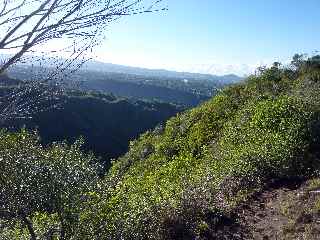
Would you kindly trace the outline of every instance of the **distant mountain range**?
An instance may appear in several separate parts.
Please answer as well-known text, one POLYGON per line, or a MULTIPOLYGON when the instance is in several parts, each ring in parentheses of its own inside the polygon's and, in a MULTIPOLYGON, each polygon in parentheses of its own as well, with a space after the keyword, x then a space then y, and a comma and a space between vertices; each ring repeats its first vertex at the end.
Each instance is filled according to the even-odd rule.
MULTIPOLYGON (((161 69, 149 69, 119 65, 94 61, 89 61, 84 63, 81 69, 62 77, 64 84, 70 85, 70 88, 75 88, 85 91, 96 91, 111 94, 122 97, 140 99, 153 100, 181 105, 188 107, 195 106, 213 96, 226 85, 242 81, 242 77, 232 74, 220 76, 196 73, 170 71, 161 69)), ((57 72, 56 66, 67 60, 58 58, 58 60, 45 58, 38 62, 35 57, 30 57, 30 61, 26 61, 13 67, 9 71, 9 76, 15 79, 26 80, 40 80, 45 79, 53 73, 57 72)), ((79 63, 75 61, 75 66, 79 63)))
MULTIPOLYGON (((114 73, 118 73, 134 75, 141 75, 149 77, 174 78, 184 80, 209 80, 214 81, 218 83, 224 84, 228 84, 238 82, 242 80, 243 78, 234 74, 221 75, 221 76, 209 74, 182 72, 171 71, 163 69, 151 69, 136 67, 127 66, 109 63, 100 62, 100 61, 91 60, 87 62, 83 65, 83 70, 103 72, 114 73)), ((65 59, 55 60, 54 61, 48 58, 41 58, 41 65, 47 67, 51 67, 55 64, 65 61, 65 59)), ((28 62, 21 65, 29 65, 34 64, 34 66, 39 65, 39 61, 32 61, 32 56, 29 61, 25 61, 28 62)), ((0 59, 5 59, 10 55, 0 54, 0 59)))
POLYGON ((140 75, 151 77, 174 78, 184 80, 209 80, 214 81, 218 83, 227 84, 238 82, 244 79, 234 74, 231 74, 219 76, 215 75, 198 73, 182 72, 171 71, 162 69, 150 69, 135 67, 126 66, 96 61, 91 61, 86 63, 83 67, 88 70, 93 71, 105 72, 122 73, 140 75))

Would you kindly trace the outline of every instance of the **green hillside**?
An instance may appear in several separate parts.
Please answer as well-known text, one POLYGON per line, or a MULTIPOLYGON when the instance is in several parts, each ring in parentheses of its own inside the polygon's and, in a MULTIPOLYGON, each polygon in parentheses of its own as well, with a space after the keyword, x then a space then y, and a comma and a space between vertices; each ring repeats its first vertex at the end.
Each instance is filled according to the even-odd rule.
POLYGON ((129 152, 114 163, 106 179, 107 188, 99 195, 101 199, 94 211, 85 214, 85 222, 88 228, 105 226, 98 231, 101 238, 128 239, 212 239, 223 226, 229 222, 237 222, 231 215, 234 209, 253 194, 265 187, 267 183, 281 179, 304 178, 316 175, 319 170, 320 129, 319 125, 320 109, 320 66, 318 56, 304 61, 296 55, 292 66, 283 68, 277 62, 270 68, 260 68, 258 74, 249 77, 245 83, 227 88, 218 95, 201 106, 170 119, 163 130, 158 129, 143 134, 138 140, 131 143, 129 152))
MULTIPOLYGON (((260 67, 255 75, 249 76, 245 82, 226 88, 213 98, 200 106, 179 114, 167 121, 164 127, 158 127, 141 135, 137 140, 131 142, 129 150, 124 156, 114 161, 110 170, 104 178, 88 180, 77 171, 87 169, 89 175, 96 169, 85 164, 95 161, 91 157, 81 154, 77 146, 60 145, 42 149, 37 140, 27 141, 35 136, 24 132, 13 135, 3 132, 0 137, 1 164, 1 178, 6 175, 4 169, 17 169, 12 178, 1 182, 3 190, 0 194, 0 201, 3 209, 0 209, 0 236, 4 239, 23 239, 38 235, 40 239, 49 236, 54 239, 255 239, 256 229, 249 228, 256 223, 243 214, 262 209, 256 198, 266 199, 274 193, 270 188, 298 182, 304 182, 302 198, 297 198, 294 192, 286 194, 281 200, 278 214, 289 220, 270 229, 278 234, 277 239, 312 239, 316 239, 319 226, 317 221, 320 210, 320 195, 309 195, 320 187, 320 56, 315 56, 308 59, 295 55, 290 66, 281 66, 278 62, 268 68, 260 67), (38 165, 48 168, 61 169, 64 163, 68 166, 69 172, 61 172, 61 176, 69 176, 57 181, 60 172, 56 170, 49 176, 56 181, 42 181, 46 191, 52 186, 65 191, 55 191, 51 194, 46 195, 41 187, 32 185, 32 181, 23 182, 25 187, 31 186, 35 196, 27 195, 18 209, 8 198, 14 191, 19 193, 13 196, 24 196, 19 189, 11 188, 12 184, 20 183, 19 172, 23 173, 26 179, 30 179, 28 168, 38 172, 38 165), (70 176, 82 176, 82 181, 76 182, 69 180, 70 176), (300 206, 301 212, 292 212, 293 204, 300 206), (11 159, 15 159, 24 164, 10 165, 11 159), (52 207, 44 199, 50 198, 55 203, 52 207), (298 225, 305 220, 308 227, 298 225), (41 150, 30 152, 29 148, 41 150), (65 158, 69 161, 59 161, 65 158)), ((40 171, 40 176, 47 176, 45 171, 40 171)), ((269 202, 274 203, 278 198, 271 198, 269 202)), ((265 239, 269 239, 267 235, 260 235, 265 239)))

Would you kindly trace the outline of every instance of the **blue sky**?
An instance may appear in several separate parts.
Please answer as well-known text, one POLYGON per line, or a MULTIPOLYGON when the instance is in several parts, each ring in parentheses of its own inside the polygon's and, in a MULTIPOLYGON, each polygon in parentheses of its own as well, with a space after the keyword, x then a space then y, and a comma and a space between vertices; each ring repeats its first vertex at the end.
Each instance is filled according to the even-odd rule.
POLYGON ((250 71, 258 65, 270 63, 274 61, 288 61, 294 53, 311 53, 316 50, 320 50, 319 46, 320 40, 320 0, 314 0, 185 0, 165 0, 163 4, 168 5, 169 10, 165 12, 141 15, 123 18, 117 23, 113 23, 106 34, 107 38, 96 52, 98 59, 114 63, 152 68, 163 68, 181 71, 188 71, 218 74, 232 73, 244 74, 250 71))

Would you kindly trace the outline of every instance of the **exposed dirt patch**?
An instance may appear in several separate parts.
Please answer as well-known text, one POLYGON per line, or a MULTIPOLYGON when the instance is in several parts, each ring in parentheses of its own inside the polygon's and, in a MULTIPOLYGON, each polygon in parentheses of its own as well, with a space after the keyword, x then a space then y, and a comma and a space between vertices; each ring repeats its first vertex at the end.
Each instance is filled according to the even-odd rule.
POLYGON ((320 178, 317 178, 308 180, 304 179, 284 179, 271 183, 260 192, 256 193, 247 200, 241 204, 228 216, 220 216, 208 214, 205 220, 206 226, 196 238, 191 234, 185 234, 188 227, 183 225, 178 222, 171 223, 172 228, 166 228, 170 230, 166 239, 183 240, 191 239, 190 240, 253 240, 320 240, 320 178))
POLYGON ((236 211, 239 220, 239 224, 244 227, 240 230, 244 239, 255 239, 268 240, 283 239, 320 240, 320 179, 314 179, 309 181, 295 180, 283 180, 271 184, 263 191, 257 194, 245 203, 242 204, 236 211))

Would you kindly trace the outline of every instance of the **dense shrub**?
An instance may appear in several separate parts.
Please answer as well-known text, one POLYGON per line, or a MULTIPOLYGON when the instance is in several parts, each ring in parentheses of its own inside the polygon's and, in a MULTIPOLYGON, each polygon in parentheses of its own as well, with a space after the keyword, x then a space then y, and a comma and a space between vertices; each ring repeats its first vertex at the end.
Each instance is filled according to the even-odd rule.
POLYGON ((98 168, 94 164, 96 161, 92 156, 81 153, 80 148, 82 143, 79 141, 70 146, 64 143, 57 143, 47 148, 43 148, 39 143, 39 136, 35 133, 29 133, 24 130, 18 133, 12 133, 2 130, 0 136, 0 239, 22 239, 30 237, 32 239, 59 236, 59 239, 70 238, 76 230, 79 219, 79 213, 82 209, 81 205, 86 194, 91 191, 97 182, 97 172, 98 168))
POLYGON ((227 88, 211 100, 198 107, 169 120, 162 131, 148 132, 132 143, 127 154, 114 162, 105 182, 109 187, 100 195, 96 205, 98 210, 87 212, 86 224, 99 230, 99 238, 130 239, 193 239, 210 233, 212 237, 219 233, 219 227, 231 219, 232 210, 242 201, 261 188, 271 179, 276 179, 305 176, 317 172, 318 160, 315 148, 318 137, 316 132, 319 115, 319 105, 317 81, 316 68, 309 68, 308 72, 299 69, 283 68, 277 63, 270 68, 260 68, 256 75, 250 76, 246 82, 227 88))

